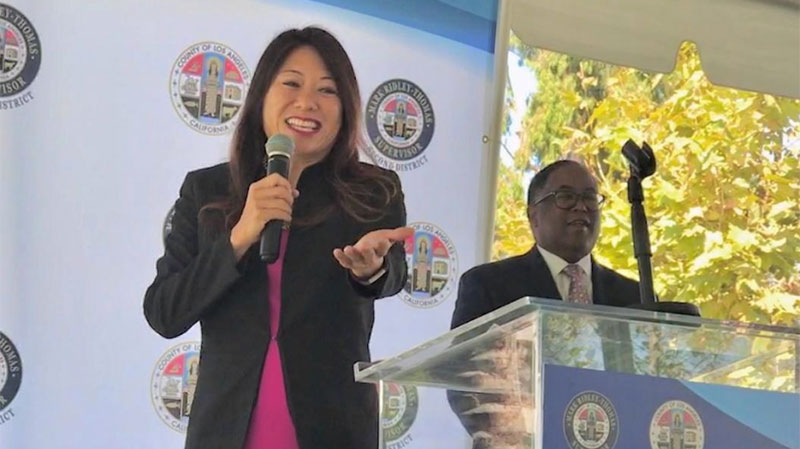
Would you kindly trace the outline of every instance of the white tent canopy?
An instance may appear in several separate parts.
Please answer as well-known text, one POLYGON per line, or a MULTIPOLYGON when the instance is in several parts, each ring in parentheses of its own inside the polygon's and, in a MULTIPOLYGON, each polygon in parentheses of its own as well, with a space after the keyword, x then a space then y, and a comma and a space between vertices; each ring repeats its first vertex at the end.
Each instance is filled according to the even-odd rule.
POLYGON ((512 0, 507 2, 509 26, 519 38, 530 45, 555 51, 656 72, 671 72, 674 68, 678 49, 683 41, 692 41, 697 45, 705 73, 714 84, 796 98, 800 98, 800 0, 512 0))

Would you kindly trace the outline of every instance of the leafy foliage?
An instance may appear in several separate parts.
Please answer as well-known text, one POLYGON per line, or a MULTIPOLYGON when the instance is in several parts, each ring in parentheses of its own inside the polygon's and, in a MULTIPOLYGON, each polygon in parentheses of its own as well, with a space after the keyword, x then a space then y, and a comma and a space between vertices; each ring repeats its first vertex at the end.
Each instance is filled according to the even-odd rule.
POLYGON ((711 85, 704 75, 696 47, 687 43, 680 48, 674 73, 654 74, 527 47, 514 38, 510 46, 536 74, 539 87, 529 102, 520 135, 521 146, 513 152, 513 163, 500 168, 493 259, 503 258, 529 250, 532 240, 525 212, 525 188, 521 180, 549 162, 566 157, 581 158, 598 179, 600 190, 609 198, 603 209, 601 237, 593 253, 597 260, 635 279, 638 275, 631 242, 630 209, 626 195, 627 165, 619 150, 628 138, 649 143, 657 156, 658 172, 644 181, 645 205, 650 226, 655 288, 662 299, 698 303, 704 317, 792 325, 800 316, 800 133, 800 101, 711 85))

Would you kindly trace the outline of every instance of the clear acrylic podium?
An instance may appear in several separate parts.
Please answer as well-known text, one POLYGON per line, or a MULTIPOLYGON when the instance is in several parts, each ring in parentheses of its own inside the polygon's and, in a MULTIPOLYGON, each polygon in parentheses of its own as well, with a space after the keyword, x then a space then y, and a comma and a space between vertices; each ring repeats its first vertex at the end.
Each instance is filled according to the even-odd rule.
POLYGON ((566 448, 608 449, 633 447, 667 449, 678 447, 689 449, 732 447, 800 448, 800 333, 799 329, 719 321, 615 307, 574 305, 546 299, 523 298, 395 357, 373 363, 356 363, 355 381, 378 384, 381 394, 381 448, 392 447, 385 423, 396 418, 389 401, 395 401, 398 385, 445 390, 449 409, 440 408, 439 413, 449 413, 463 424, 462 442, 447 447, 487 447, 551 449, 566 448))

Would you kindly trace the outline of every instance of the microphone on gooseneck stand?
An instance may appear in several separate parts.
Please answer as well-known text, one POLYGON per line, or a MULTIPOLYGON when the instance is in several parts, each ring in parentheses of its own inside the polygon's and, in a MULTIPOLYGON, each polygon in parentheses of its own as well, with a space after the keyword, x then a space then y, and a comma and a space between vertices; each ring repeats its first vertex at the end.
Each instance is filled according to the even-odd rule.
MULTIPOLYGON (((290 164, 290 160, 294 150, 294 143, 290 138, 282 134, 277 134, 268 138, 265 148, 267 155, 267 176, 274 173, 278 173, 285 178, 288 178, 290 164)), ((280 255, 280 244, 282 232, 284 224, 283 220, 271 220, 266 225, 261 235, 259 252, 261 260, 269 264, 275 262, 280 255)))
POLYGON ((654 293, 651 260, 652 255, 649 240, 649 232, 643 203, 644 199, 644 194, 641 181, 645 178, 654 174, 656 170, 656 160, 653 150, 645 141, 641 148, 629 139, 622 148, 622 153, 629 163, 631 173, 628 182, 628 199, 631 204, 631 214, 634 252, 637 260, 640 276, 640 298, 641 304, 630 305, 630 307, 653 311, 680 314, 700 317, 700 309, 692 303, 658 301, 654 293))

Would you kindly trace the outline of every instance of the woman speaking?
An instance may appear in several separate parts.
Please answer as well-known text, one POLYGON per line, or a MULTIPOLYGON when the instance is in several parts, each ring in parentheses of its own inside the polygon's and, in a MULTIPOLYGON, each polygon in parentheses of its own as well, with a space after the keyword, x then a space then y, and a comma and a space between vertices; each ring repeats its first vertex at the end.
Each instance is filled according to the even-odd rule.
POLYGON ((405 226, 406 216, 400 181, 394 173, 358 161, 361 100, 354 70, 344 49, 331 34, 316 27, 282 32, 269 44, 259 60, 232 143, 229 162, 189 173, 182 184, 164 254, 156 263, 157 275, 144 297, 144 312, 149 325, 163 337, 174 338, 200 321, 202 338, 199 374, 186 441, 186 448, 271 448, 374 448, 377 444, 377 394, 374 385, 354 383, 353 363, 369 359, 369 341, 374 319, 373 300, 398 293, 406 279, 405 255, 401 243, 414 232, 405 226), (290 137, 295 147, 287 177, 266 173, 265 141, 278 133, 290 137), (258 245, 266 223, 275 219, 290 225, 281 233, 279 258, 269 265, 260 260, 258 245))

